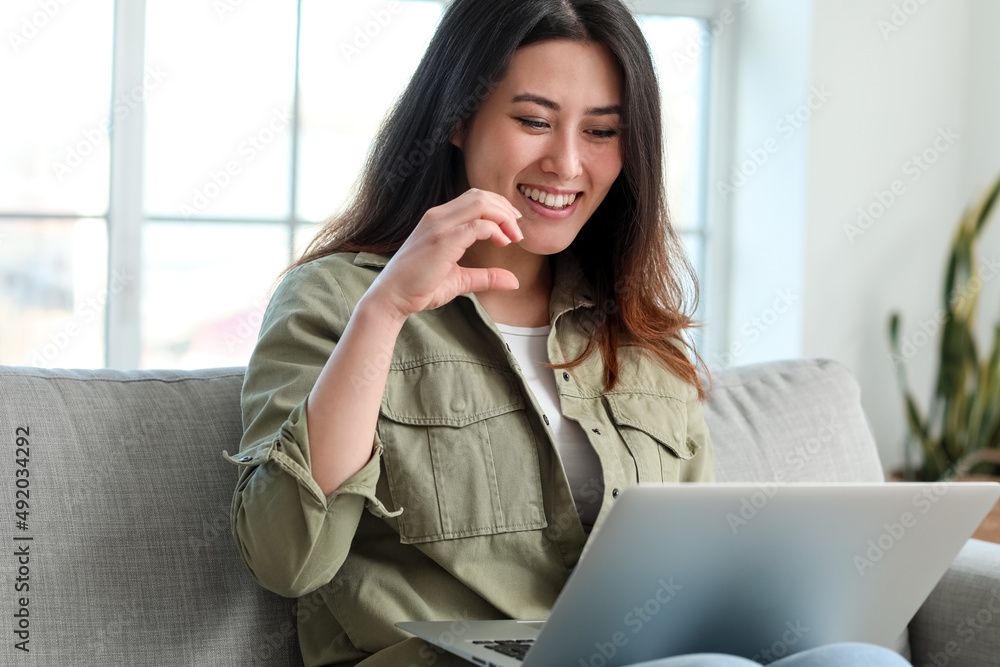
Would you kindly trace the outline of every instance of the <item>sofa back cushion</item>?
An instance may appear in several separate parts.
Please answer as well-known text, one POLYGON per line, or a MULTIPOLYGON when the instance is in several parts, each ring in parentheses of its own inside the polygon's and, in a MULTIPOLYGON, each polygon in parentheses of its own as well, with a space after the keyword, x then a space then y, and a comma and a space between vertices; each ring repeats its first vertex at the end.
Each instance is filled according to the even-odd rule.
POLYGON ((301 665, 291 601, 269 593, 252 581, 234 546, 229 523, 229 509, 237 471, 221 456, 222 449, 237 450, 242 431, 239 403, 244 369, 173 372, 60 371, 0 367, 0 430, 5 446, 0 502, 10 536, 32 539, 8 540, 4 550, 27 548, 24 591, 0 597, 6 636, 21 609, 27 609, 27 655, 8 640, 0 644, 0 664, 70 665, 204 664, 209 665, 301 665), (28 506, 23 529, 16 526, 15 490, 20 483, 28 506), (17 434, 27 438, 27 451, 15 452, 17 434))
POLYGON ((704 410, 715 452, 717 480, 721 482, 757 482, 763 484, 787 482, 882 482, 884 478, 875 443, 861 405, 859 385, 846 366, 832 360, 811 359, 772 362, 729 369, 715 374, 704 410))

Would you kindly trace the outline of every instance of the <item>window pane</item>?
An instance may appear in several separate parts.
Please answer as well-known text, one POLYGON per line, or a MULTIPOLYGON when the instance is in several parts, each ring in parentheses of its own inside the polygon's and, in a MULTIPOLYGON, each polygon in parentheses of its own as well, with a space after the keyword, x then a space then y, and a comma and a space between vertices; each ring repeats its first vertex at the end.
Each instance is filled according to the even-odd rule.
POLYGON ((43 367, 100 368, 105 365, 105 312, 108 300, 115 297, 108 292, 106 223, 102 220, 32 220, 0 220, 0 323, 0 363, 43 367))
POLYGON ((146 124, 146 209, 149 213, 187 218, 198 215, 219 216, 283 217, 288 214, 289 149, 294 71, 296 5, 292 2, 209 3, 202 0, 147 0, 146 68, 161 73, 162 84, 148 96, 146 124))
POLYGON ((384 114, 402 91, 423 54, 441 16, 443 6, 437 2, 406 1, 395 3, 373 0, 345 3, 333 3, 326 0, 303 0, 300 69, 300 187, 297 200, 299 217, 313 221, 323 220, 343 204, 368 152, 369 145, 384 114))
POLYGON ((320 230, 322 226, 320 223, 313 225, 301 225, 297 226, 295 231, 293 253, 295 259, 298 259, 304 252, 309 244, 320 230))
POLYGON ((112 0, 73 3, 40 3, 35 0, 4 0, 4 48, 0 50, 0 89, 5 92, 0 114, 0 211, 84 215, 103 215, 107 209, 109 160, 108 126, 111 94, 112 0))
POLYGON ((288 228, 280 224, 149 223, 145 229, 143 257, 144 262, 142 312, 142 368, 191 368, 245 365, 255 343, 266 302, 278 275, 288 264, 288 228))
POLYGON ((708 30, 703 22, 695 19, 654 16, 640 16, 639 23, 650 45, 660 84, 665 138, 667 196, 674 225, 681 229, 704 226, 703 202, 704 198, 702 177, 706 146, 703 123, 708 57, 708 48, 700 45, 707 44, 708 30))

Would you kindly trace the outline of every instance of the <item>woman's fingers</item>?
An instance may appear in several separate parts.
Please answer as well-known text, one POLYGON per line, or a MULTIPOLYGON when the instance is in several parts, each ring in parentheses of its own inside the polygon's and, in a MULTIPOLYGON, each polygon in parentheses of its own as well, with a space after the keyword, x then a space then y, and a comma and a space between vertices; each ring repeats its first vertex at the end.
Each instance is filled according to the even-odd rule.
POLYGON ((503 227, 493 220, 483 218, 479 218, 468 222, 466 227, 471 231, 471 239, 463 239, 460 243, 463 253, 474 241, 481 240, 491 240, 499 246, 506 246, 521 239, 512 237, 514 230, 504 231, 503 227))
POLYGON ((460 294, 493 290, 513 290, 518 289, 519 285, 517 280, 513 273, 507 270, 498 268, 470 268, 460 267, 463 285, 460 294))
POLYGON ((516 220, 523 215, 504 197, 495 193, 479 190, 470 190, 458 198, 440 207, 442 215, 440 219, 440 224, 447 224, 446 220, 452 215, 470 222, 477 219, 489 220, 499 227, 500 235, 494 234, 488 237, 477 235, 476 240, 491 238, 499 245, 507 245, 511 242, 518 242, 524 239, 516 220))

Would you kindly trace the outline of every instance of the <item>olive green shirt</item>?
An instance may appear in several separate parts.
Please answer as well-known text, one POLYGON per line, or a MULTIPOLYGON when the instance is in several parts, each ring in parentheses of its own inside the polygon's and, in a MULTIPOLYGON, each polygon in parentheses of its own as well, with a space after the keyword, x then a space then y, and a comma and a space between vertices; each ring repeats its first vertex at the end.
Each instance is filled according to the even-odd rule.
MULTIPOLYGON (((305 665, 467 665, 393 626, 402 620, 456 620, 459 635, 462 619, 544 619, 588 542, 550 429, 503 337, 473 294, 462 295, 442 307, 409 316, 392 351, 370 462, 327 497, 312 478, 304 403, 358 303, 389 258, 364 253, 333 255, 296 268, 278 285, 263 319, 258 342, 248 366, 242 396, 245 433, 238 453, 228 458, 241 468, 232 506, 232 531, 249 570, 261 585, 284 596, 298 597, 298 632, 305 665)), ((635 346, 619 349, 620 379, 612 392, 603 390, 603 361, 598 351, 573 370, 554 370, 563 416, 581 424, 602 463, 604 495, 594 530, 598 530, 620 491, 641 482, 713 481, 712 447, 696 390, 635 346)), ((601 310, 575 260, 565 252, 556 257, 547 349, 552 363, 577 359, 601 310)), ((368 383, 364 373, 344 381, 368 383)))

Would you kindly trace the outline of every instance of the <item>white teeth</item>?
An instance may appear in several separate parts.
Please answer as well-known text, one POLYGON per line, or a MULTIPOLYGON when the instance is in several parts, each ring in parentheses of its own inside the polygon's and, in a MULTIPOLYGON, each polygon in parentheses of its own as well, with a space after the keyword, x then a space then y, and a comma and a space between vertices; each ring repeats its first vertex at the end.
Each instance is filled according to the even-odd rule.
POLYGON ((550 208, 557 209, 565 208, 573 203, 577 197, 577 193, 554 195, 552 193, 541 191, 537 189, 529 189, 523 185, 518 187, 519 191, 526 196, 550 208))

